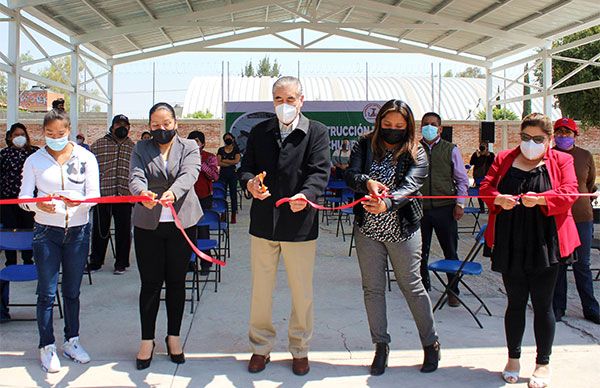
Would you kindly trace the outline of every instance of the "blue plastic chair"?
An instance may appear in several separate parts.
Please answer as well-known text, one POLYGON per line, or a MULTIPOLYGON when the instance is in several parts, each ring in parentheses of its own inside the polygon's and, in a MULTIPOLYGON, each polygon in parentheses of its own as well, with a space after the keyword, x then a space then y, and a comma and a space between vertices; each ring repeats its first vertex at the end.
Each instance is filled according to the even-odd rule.
MULTIPOLYGON (((210 251, 214 258, 221 259, 220 250, 220 244, 218 240, 210 239, 197 239, 196 244, 197 248, 202 251, 210 251)), ((215 286, 214 288, 214 292, 218 292, 218 284, 221 280, 221 265, 213 265, 214 268, 209 270, 209 274, 214 273, 215 275, 213 280, 209 280, 209 276, 203 281, 207 282, 214 282, 215 286)), ((197 262, 202 259, 196 257, 195 260, 197 262)), ((199 277, 197 277, 198 284, 199 286, 199 277)), ((196 264, 198 270, 198 265, 196 262, 196 264)), ((197 296, 199 298, 199 292, 197 296)))
POLYGON ((199 221, 197 225, 200 226, 207 226, 211 232, 217 232, 217 236, 219 244, 218 247, 219 253, 224 253, 223 257, 227 257, 229 252, 228 249, 229 240, 228 227, 227 223, 221 221, 221 214, 213 209, 209 209, 204 212, 203 217, 199 221), (225 243, 225 247, 222 246, 221 243, 225 243))
POLYGON ((215 211, 221 215, 224 215, 225 220, 222 224, 222 229, 224 233, 225 241, 225 248, 227 253, 227 257, 231 256, 230 255, 230 227, 229 206, 228 202, 224 199, 217 198, 213 198, 213 206, 210 210, 215 211))
MULTIPOLYGON (((5 250, 32 250, 33 235, 33 231, 5 230, 0 230, 0 249, 5 250)), ((37 268, 35 264, 25 264, 21 265, 11 265, 6 267, 0 271, 0 281, 9 282, 19 282, 38 281, 37 268)), ((56 296, 56 305, 59 309, 60 318, 63 318, 63 313, 59 290, 57 287, 56 296)), ((35 307, 37 304, 24 304, 8 303, 5 307, 35 307)), ((0 294, 4 288, 0 287, 0 294)), ((2 300, 2 295, 0 295, 0 300, 2 300)))
POLYGON ((218 188, 213 187, 213 200, 214 198, 221 199, 226 199, 226 191, 223 189, 216 187, 218 188))
MULTIPOLYGON (((473 235, 480 226, 479 219, 481 213, 481 209, 477 206, 474 206, 473 199, 474 198, 470 198, 467 205, 464 209, 464 215, 472 215, 474 218, 474 224, 471 226, 458 226, 459 232, 460 233, 462 229, 463 231, 468 230, 473 235)), ((475 187, 468 187, 467 195, 474 197, 479 195, 479 188, 475 187)))
POLYGON ((483 300, 473 291, 463 279, 465 275, 474 276, 479 276, 483 271, 482 264, 474 261, 484 245, 484 233, 488 225, 484 224, 476 235, 474 244, 466 256, 463 260, 439 260, 429 264, 428 269, 432 271, 445 288, 445 289, 433 309, 434 312, 443 307, 447 300, 447 296, 451 294, 455 296, 461 305, 463 305, 475 320, 481 329, 484 327, 476 315, 482 307, 485 309, 489 316, 493 316, 483 300), (452 290, 458 283, 465 287, 480 303, 479 307, 474 311, 452 290), (453 274, 454 276, 450 282, 445 282, 440 273, 453 274))

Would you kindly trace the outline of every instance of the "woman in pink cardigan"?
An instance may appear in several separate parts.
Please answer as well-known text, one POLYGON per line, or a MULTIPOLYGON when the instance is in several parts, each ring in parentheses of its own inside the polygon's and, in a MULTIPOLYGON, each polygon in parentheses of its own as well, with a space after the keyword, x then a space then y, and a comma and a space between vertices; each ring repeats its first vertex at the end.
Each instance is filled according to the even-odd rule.
POLYGON ((509 359, 501 377, 508 383, 516 383, 519 378, 521 344, 525 326, 525 315, 527 303, 530 295, 534 312, 534 330, 537 349, 536 367, 529 381, 529 388, 547 387, 550 382, 549 362, 555 332, 555 319, 552 308, 552 301, 558 270, 558 263, 569 259, 576 247, 580 245, 578 234, 571 212, 571 206, 578 197, 561 195, 579 193, 572 156, 556 151, 550 147, 553 136, 552 122, 547 116, 534 112, 522 120, 521 127, 521 143, 519 147, 499 153, 480 186, 480 195, 494 197, 484 199, 490 210, 488 225, 485 235, 486 243, 492 250, 492 270, 501 272, 508 299, 505 317, 505 329, 509 359))

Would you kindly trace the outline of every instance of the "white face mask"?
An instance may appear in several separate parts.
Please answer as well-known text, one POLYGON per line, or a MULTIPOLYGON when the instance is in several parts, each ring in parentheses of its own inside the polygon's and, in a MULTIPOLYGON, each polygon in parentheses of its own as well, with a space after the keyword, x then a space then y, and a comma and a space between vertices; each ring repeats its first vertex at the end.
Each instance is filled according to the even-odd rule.
POLYGON ((27 140, 25 136, 19 135, 21 136, 17 136, 14 138, 12 140, 13 145, 17 147, 17 148, 21 148, 25 146, 27 142, 27 140))
POLYGON ((275 107, 275 110, 278 120, 285 125, 292 123, 298 114, 296 106, 284 103, 275 107))
POLYGON ((531 140, 528 141, 521 141, 520 148, 521 152, 526 159, 530 160, 534 160, 538 159, 543 156, 545 151, 546 147, 544 143, 538 144, 531 140))

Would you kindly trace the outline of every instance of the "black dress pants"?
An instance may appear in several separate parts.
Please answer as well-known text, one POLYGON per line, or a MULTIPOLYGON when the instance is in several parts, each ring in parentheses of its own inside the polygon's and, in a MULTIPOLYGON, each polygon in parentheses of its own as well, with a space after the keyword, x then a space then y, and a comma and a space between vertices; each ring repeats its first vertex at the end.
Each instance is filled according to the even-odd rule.
POLYGON ((120 204, 98 204, 93 209, 93 225, 90 262, 93 265, 103 265, 109 240, 110 234, 111 217, 114 218, 115 234, 115 244, 116 252, 115 268, 123 269, 129 267, 129 258, 131 243, 131 221, 132 205, 127 203, 120 204))
MULTIPOLYGON (((428 263, 433 232, 434 230, 444 255, 444 259, 453 260, 458 260, 457 246, 458 244, 458 224, 454 217, 454 211, 455 205, 449 205, 425 210, 421 223, 422 244, 421 275, 424 286, 428 291, 431 290, 431 282, 428 267, 428 263)), ((459 293, 457 285, 451 289, 457 294, 459 293)), ((448 275, 448 282, 452 281, 454 275, 448 275)))
MULTIPOLYGON (((181 232, 177 229, 174 222, 163 222, 154 230, 148 230, 135 227, 134 231, 135 249, 138 268, 140 273, 141 285, 139 300, 142 340, 154 340, 156 320, 160 301, 161 288, 164 282, 166 289, 165 295, 168 325, 168 335, 179 336, 185 301, 185 279, 192 251, 181 232)), ((196 241, 196 225, 185 230, 187 235, 192 241, 196 241)))
POLYGON ((559 268, 557 264, 532 274, 506 274, 502 275, 508 299, 508 303, 505 315, 505 329, 509 358, 520 358, 522 337, 525 329, 527 303, 530 295, 534 313, 534 332, 537 350, 536 364, 548 365, 551 353, 555 330, 555 319, 552 302, 559 268))

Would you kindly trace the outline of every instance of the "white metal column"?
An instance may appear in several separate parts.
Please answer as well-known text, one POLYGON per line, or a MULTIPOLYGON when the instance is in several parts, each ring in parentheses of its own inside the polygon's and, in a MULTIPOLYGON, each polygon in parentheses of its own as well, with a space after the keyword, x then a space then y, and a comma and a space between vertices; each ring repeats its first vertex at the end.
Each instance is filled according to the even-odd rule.
POLYGON ((485 69, 486 73, 486 94, 485 103, 486 121, 493 121, 493 104, 492 100, 493 94, 493 81, 492 72, 489 67, 485 69))
POLYGON ((552 111, 553 99, 553 95, 549 94, 550 90, 552 86, 552 59, 550 51, 552 47, 552 42, 548 41, 545 46, 543 50, 543 100, 544 114, 551 117, 552 111))
POLYGON ((107 91, 108 97, 107 95, 109 101, 107 105, 107 127, 110 127, 114 113, 114 74, 115 66, 111 64, 111 68, 107 77, 107 91))
POLYGON ((80 49, 79 45, 76 45, 72 53, 70 54, 71 58, 71 68, 70 81, 72 88, 70 92, 70 108, 71 132, 71 136, 74 141, 76 136, 79 131, 78 125, 79 111, 79 60, 80 49))
POLYGON ((7 73, 7 127, 18 121, 19 94, 20 78, 20 15, 19 11, 16 11, 14 19, 8 22, 9 26, 8 31, 8 58, 11 63, 12 71, 7 73))

